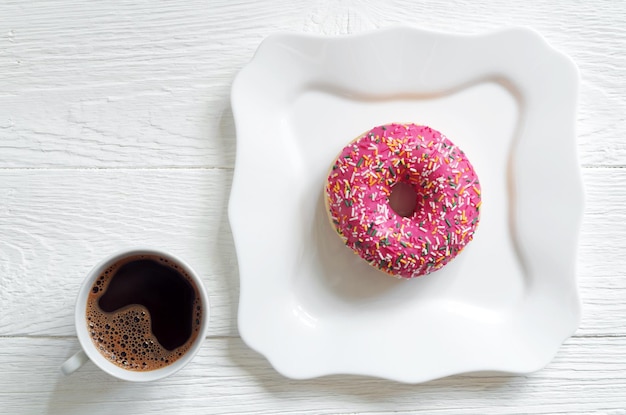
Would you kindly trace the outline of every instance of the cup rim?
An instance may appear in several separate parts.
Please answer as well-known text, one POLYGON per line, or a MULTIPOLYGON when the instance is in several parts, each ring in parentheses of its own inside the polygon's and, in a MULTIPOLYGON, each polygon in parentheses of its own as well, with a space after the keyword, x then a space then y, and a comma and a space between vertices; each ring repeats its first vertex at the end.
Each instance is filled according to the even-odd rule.
POLYGON ((205 339, 208 331, 210 318, 210 304, 207 292, 199 276, 191 266, 178 256, 163 250, 149 247, 137 247, 120 250, 107 256, 99 262, 89 271, 80 288, 76 300, 74 317, 77 336, 82 349, 93 363, 106 373, 120 379, 135 382, 142 382, 158 380, 171 375, 183 368, 196 355, 205 339), (150 255, 161 256, 176 263, 185 270, 196 286, 203 307, 202 319, 198 335, 196 339, 185 354, 173 363, 162 368, 146 371, 132 371, 116 365, 99 352, 90 337, 87 329, 86 312, 88 294, 96 278, 110 265, 123 258, 136 255, 150 255))

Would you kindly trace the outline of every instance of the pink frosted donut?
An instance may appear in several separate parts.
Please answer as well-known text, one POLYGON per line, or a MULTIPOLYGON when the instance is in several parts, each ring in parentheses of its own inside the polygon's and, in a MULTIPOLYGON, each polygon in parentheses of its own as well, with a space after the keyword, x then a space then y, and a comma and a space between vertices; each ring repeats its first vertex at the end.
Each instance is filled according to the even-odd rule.
POLYGON ((429 127, 412 124, 389 124, 373 128, 343 148, 333 164, 325 186, 327 210, 334 227, 347 246, 373 266, 396 277, 412 278, 428 274, 442 267, 455 257, 473 238, 478 221, 481 202, 479 181, 473 168, 463 152, 441 133, 429 127), (409 188, 409 196, 412 208, 400 215, 390 205, 390 198, 399 183, 402 187, 409 188))

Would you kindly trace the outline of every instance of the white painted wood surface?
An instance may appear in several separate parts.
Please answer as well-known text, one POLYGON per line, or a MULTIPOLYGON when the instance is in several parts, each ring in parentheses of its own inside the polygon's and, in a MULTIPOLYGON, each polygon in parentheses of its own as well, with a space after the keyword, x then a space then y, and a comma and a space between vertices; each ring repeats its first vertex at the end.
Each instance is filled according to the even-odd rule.
POLYGON ((526 413, 577 413, 626 414, 626 233, 626 22, 626 4, 618 1, 556 2, 458 1, 273 1, 97 2, 4 0, 0 7, 0 414, 43 413, 201 413, 366 414, 459 413, 503 414, 526 413), (237 336, 236 317, 238 291, 237 262, 226 214, 235 150, 235 134, 228 93, 234 75, 251 57, 262 38, 276 31, 334 34, 354 33, 402 23, 434 30, 477 33, 515 25, 533 26, 555 47, 573 57, 582 74, 578 122, 580 157, 587 197, 578 263, 583 319, 577 334, 566 342, 553 362, 540 372, 527 376, 457 376, 420 385, 402 385, 382 380, 340 375, 307 381, 291 381, 276 374, 265 359, 248 349, 237 336), (203 276, 214 306, 210 336, 194 361, 174 377, 148 385, 127 385, 102 374, 90 363, 71 377, 62 377, 57 367, 78 347, 72 320, 73 301, 83 276, 98 259, 114 250, 131 245, 153 245, 184 256, 203 276))

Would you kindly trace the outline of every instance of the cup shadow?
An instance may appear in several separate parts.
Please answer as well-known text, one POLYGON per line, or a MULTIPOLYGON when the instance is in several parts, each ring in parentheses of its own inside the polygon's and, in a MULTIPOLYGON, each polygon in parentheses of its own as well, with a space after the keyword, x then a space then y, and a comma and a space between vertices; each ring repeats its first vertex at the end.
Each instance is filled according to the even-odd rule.
MULTIPOLYGON (((97 402, 106 402, 109 397, 119 397, 121 393, 130 383, 115 378, 107 374, 98 368, 92 362, 88 362, 76 372, 67 376, 58 371, 58 376, 49 400, 46 413, 52 415, 62 415, 81 414, 85 413, 85 408, 97 402)), ((141 400, 128 400, 128 414, 140 409, 141 400)), ((80 345, 76 339, 74 350, 68 350, 67 359, 71 356, 74 351, 80 349, 80 345)))

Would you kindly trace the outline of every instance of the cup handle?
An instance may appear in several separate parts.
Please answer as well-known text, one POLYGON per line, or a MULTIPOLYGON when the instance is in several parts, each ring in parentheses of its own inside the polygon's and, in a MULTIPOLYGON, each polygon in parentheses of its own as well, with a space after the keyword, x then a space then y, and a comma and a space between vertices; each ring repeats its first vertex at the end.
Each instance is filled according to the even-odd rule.
POLYGON ((82 349, 72 356, 61 365, 61 370, 64 375, 69 375, 79 369, 82 365, 86 363, 89 359, 85 352, 82 349))

